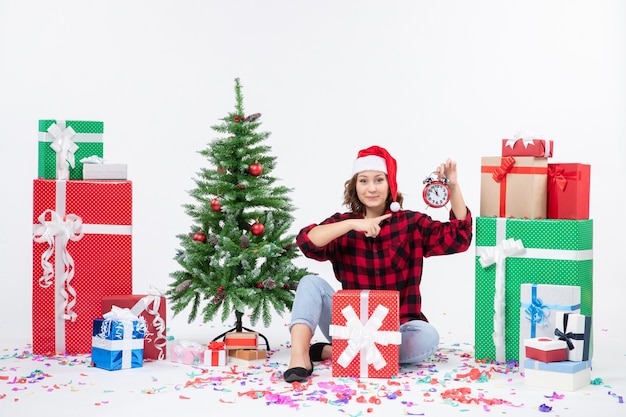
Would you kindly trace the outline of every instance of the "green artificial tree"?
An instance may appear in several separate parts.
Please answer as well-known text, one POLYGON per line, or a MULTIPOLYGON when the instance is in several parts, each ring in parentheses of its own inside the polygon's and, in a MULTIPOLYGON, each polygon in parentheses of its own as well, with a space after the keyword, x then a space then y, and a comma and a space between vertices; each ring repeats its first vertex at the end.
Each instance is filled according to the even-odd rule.
POLYGON ((251 330, 242 326, 241 319, 246 312, 253 326, 261 319, 265 327, 270 326, 273 310, 280 315, 291 310, 295 289, 299 280, 308 273, 306 269, 295 266, 293 260, 299 256, 294 236, 289 231, 294 219, 292 214, 294 208, 288 195, 291 189, 277 184, 277 179, 271 175, 277 159, 270 155, 271 147, 263 143, 271 133, 258 131, 261 124, 259 113, 245 115, 240 81, 235 78, 235 111, 220 119, 221 123, 210 127, 220 135, 199 152, 210 162, 211 167, 201 168, 194 180, 196 187, 189 192, 195 203, 184 204, 185 211, 193 220, 190 233, 177 235, 181 246, 175 258, 181 269, 169 274, 173 279, 167 292, 175 316, 190 306, 189 323, 200 316, 205 323, 211 321, 221 308, 221 319, 224 323, 234 312, 237 325, 229 331, 251 330))

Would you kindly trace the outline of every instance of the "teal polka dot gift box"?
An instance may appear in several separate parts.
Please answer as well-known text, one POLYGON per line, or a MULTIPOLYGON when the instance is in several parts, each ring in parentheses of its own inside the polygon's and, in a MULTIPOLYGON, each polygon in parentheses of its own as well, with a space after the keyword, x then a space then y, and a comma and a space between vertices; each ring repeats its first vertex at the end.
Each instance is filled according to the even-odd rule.
POLYGON ((593 221, 589 219, 581 220, 502 218, 495 217, 476 217, 475 296, 475 360, 510 361, 519 359, 521 286, 525 284, 544 284, 580 287, 580 313, 592 317, 593 263, 593 221))

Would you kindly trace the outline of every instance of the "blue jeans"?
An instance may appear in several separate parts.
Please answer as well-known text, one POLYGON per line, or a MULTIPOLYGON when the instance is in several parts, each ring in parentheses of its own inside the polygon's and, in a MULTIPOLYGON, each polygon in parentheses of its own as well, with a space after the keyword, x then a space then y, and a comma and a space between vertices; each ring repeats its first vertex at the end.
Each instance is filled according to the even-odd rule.
MULTIPOLYGON (((292 309, 290 328, 295 324, 306 324, 314 335, 318 325, 326 340, 333 341, 328 332, 332 319, 332 297, 335 291, 333 287, 324 279, 316 275, 307 275, 301 279, 298 285, 292 309)), ((399 358, 400 364, 413 364, 421 362, 434 354, 439 344, 439 333, 430 323, 420 320, 413 320, 400 325, 401 339, 399 358)))

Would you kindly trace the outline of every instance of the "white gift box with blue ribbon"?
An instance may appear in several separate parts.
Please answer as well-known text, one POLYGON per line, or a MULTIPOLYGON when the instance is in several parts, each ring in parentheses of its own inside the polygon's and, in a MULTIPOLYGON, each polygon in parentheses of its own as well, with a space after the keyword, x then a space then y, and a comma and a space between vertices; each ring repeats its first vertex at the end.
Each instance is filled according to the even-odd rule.
POLYGON ((519 359, 520 370, 524 367, 526 356, 524 341, 526 339, 542 337, 555 338, 555 330, 557 326, 557 312, 580 313, 581 305, 581 290, 580 286, 536 284, 522 284, 520 291, 520 336, 519 359))
POLYGON ((146 323, 142 318, 138 318, 127 309, 121 309, 114 306, 111 312, 106 314, 101 318, 96 318, 93 322, 92 345, 92 366, 108 370, 117 370, 143 367, 144 338, 146 331, 146 323))

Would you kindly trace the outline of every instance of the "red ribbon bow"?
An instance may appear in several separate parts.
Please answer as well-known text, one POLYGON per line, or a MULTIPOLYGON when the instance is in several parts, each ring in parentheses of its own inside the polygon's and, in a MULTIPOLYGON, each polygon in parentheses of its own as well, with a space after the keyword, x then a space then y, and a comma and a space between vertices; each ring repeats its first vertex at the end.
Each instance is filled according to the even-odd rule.
POLYGON ((213 350, 224 350, 225 346, 225 343, 223 342, 213 341, 209 343, 208 348, 208 349, 213 350))
POLYGON ((554 166, 549 166, 548 176, 550 183, 555 183, 563 192, 567 185, 567 179, 564 174, 565 171, 564 168, 560 167, 555 168, 554 166))
POLYGON ((511 170, 515 163, 515 159, 512 157, 505 157, 501 159, 501 165, 493 171, 492 176, 493 180, 499 183, 511 170))

